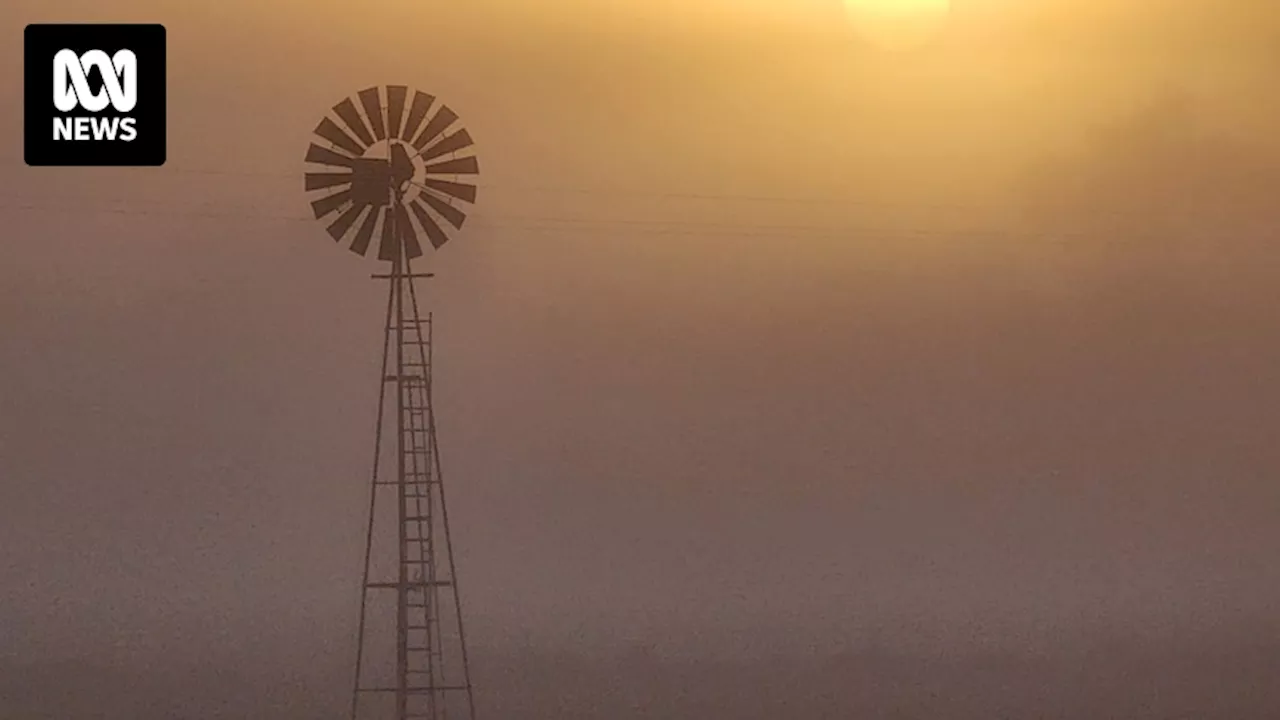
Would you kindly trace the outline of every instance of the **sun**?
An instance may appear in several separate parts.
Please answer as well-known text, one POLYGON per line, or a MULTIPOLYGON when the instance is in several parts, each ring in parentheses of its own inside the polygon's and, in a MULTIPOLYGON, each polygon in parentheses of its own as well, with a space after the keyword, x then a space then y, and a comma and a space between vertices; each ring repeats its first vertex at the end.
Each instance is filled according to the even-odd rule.
POLYGON ((905 50, 918 47, 928 42, 943 28, 951 11, 951 0, 844 0, 845 7, 855 28, 864 38, 882 48, 893 50, 905 50))

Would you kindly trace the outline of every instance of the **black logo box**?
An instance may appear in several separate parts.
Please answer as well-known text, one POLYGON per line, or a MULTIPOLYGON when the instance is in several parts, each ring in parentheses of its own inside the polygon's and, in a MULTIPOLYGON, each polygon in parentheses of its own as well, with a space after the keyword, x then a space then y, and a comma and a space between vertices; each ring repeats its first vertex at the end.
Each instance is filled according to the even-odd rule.
MULTIPOLYGON (((24 37, 24 135, 26 164, 34 166, 159 166, 165 164, 167 147, 166 72, 166 30, 161 24, 33 24, 26 27, 24 37), (54 140, 53 129, 55 117, 123 117, 110 106, 98 113, 90 113, 80 108, 68 113, 58 111, 53 102, 53 59, 64 48, 82 54, 90 50, 101 50, 109 56, 122 49, 133 51, 137 59, 138 100, 134 110, 124 115, 135 118, 137 137, 131 141, 116 140, 84 141, 54 140)), ((92 72, 89 83, 96 91, 102 82, 92 72)))

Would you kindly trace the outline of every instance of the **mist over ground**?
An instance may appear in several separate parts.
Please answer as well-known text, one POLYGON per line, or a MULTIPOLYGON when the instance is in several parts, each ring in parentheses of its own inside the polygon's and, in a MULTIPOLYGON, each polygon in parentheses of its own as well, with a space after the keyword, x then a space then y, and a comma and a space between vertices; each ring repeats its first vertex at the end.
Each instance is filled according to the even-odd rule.
POLYGON ((480 202, 459 240, 431 257, 441 447, 482 717, 1232 718, 1280 717, 1280 696, 1267 672, 1280 665, 1280 497, 1276 391, 1280 386, 1280 237, 1280 9, 1270 2, 973 0, 931 47, 892 55, 858 44, 833 2, 626 2, 474 0, 445 7, 399 0, 354 13, 338 2, 8 1, 0 10, 0 31, 15 39, 26 22, 155 19, 169 27, 171 158, 162 170, 25 168, 21 163, 21 42, 0 47, 0 223, 7 248, 0 280, 0 717, 122 720, 337 716, 346 708, 357 608, 383 289, 310 218, 299 180, 308 135, 326 107, 365 86, 405 81, 448 99, 477 141, 483 169, 480 202))

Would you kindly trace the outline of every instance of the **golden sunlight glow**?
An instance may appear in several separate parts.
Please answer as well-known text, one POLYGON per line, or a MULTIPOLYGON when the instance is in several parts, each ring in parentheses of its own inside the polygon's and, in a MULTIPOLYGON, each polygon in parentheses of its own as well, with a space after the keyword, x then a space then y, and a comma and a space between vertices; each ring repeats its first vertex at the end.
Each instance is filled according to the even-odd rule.
POLYGON ((885 49, 904 50, 920 46, 936 35, 944 25, 951 9, 951 0, 843 0, 856 30, 869 41, 885 49))

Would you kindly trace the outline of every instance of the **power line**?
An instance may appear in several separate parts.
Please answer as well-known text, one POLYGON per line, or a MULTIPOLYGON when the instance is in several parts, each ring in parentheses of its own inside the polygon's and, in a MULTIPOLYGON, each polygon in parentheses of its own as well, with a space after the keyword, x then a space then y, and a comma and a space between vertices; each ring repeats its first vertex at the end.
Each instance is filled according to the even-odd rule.
MULTIPOLYGON (((513 192, 659 200, 687 200, 705 202, 821 206, 851 210, 869 210, 923 213, 962 212, 979 213, 1002 209, 999 205, 955 202, 879 201, 840 197, 803 197, 762 194, 691 192, 663 192, 621 188, 585 187, 570 185, 529 185, 514 183, 479 183, 478 187, 485 192, 513 192)), ((108 168, 112 171, 170 174, 204 177, 262 178, 296 183, 302 174, 231 169, 166 166, 162 168, 108 168)), ((1150 226, 1153 215, 1147 212, 1123 211, 1094 207, 1087 212, 1087 219, 1111 221, 1125 226, 1108 229, 1115 232, 1133 232, 1135 227, 1150 226)), ((1194 221, 1204 217, 1204 213, 1185 208, 1164 207, 1158 215, 1162 220, 1194 221)), ((644 219, 609 219, 600 221, 621 226, 656 224, 667 225, 674 221, 644 219)), ((146 198, 101 198, 95 195, 83 198, 108 202, 171 204, 172 200, 154 200, 146 198)), ((8 158, 0 158, 0 165, 27 167, 24 163, 8 158)), ((826 231, 829 227, 816 228, 787 226, 797 232, 826 231)), ((1095 230, 1086 233, 1075 231, 1066 234, 1097 236, 1107 230, 1095 230)), ((589 219, 557 218, 568 222, 597 222, 589 219)), ((197 216, 220 217, 222 213, 188 213, 197 216)), ((257 213, 256 216, 286 219, 273 213, 257 213)), ((34 209, 24 205, 20 207, 0 205, 0 209, 34 209)), ((1051 207, 1047 210, 1069 211, 1065 206, 1051 207)), ((1025 236, 1027 231, 1001 231, 1025 236)), ((244 213, 236 212, 226 216, 248 217, 244 213)), ((186 210, 166 214, 188 214, 186 210)), ((113 211, 128 215, 140 213, 113 211)))
MULTIPOLYGON (((1091 212, 1090 217, 1125 219, 1140 224, 1086 230, 1038 231, 1027 228, 973 227, 906 227, 895 224, 889 227, 845 226, 826 224, 781 224, 624 217, 596 218, 559 215, 516 215, 484 213, 474 217, 490 228, 513 229, 531 232, 590 233, 604 234, 624 230, 645 235, 720 236, 773 238, 801 235, 811 239, 868 236, 899 239, 914 238, 1000 238, 1059 243, 1074 241, 1114 245, 1119 233, 1131 234, 1150 224, 1150 214, 1091 212)), ((119 205, 68 204, 63 194, 58 205, 22 201, 22 196, 0 194, 0 198, 18 201, 0 205, 0 211, 64 214, 71 213, 166 217, 213 218, 291 222, 316 222, 309 214, 284 214, 277 211, 223 205, 219 210, 204 202, 205 209, 188 208, 174 209, 171 200, 143 198, 103 198, 94 194, 70 198, 119 205), (163 206, 158 208, 129 207, 137 204, 163 206)), ((895 203, 823 198, 802 198, 738 194, 666 193, 614 189, 490 184, 480 186, 490 190, 512 190, 609 196, 730 201, 830 204, 849 209, 892 208, 920 211, 990 209, 975 205, 924 203, 895 203)), ((114 168, 110 170, 171 173, 200 176, 260 177, 297 181, 301 174, 166 166, 162 168, 114 168)), ((1191 212, 1179 219, 1193 218, 1191 212)), ((12 163, 0 158, 0 165, 12 163)))
MULTIPOLYGON (((651 236, 682 236, 780 239, 802 236, 806 239, 875 238, 886 240, 931 239, 996 239, 1034 241, 1039 245, 1086 241, 1092 244, 1122 245, 1113 234, 1094 232, 1050 232, 997 228, 928 228, 814 225, 780 225, 627 218, 602 218, 598 219, 552 216, 477 214, 473 219, 485 228, 544 233, 588 233, 598 237, 607 237, 621 232, 651 236)), ((112 207, 81 205, 73 212, 145 217, 174 217, 271 221, 312 224, 316 222, 312 216, 266 212, 256 209, 218 210, 112 207)), ((67 205, 23 203, 19 204, 0 204, 0 210, 67 215, 67 205)))
MULTIPOLYGON (((561 215, 529 215, 494 213, 480 213, 477 218, 508 220, 523 223, 545 223, 617 227, 684 227, 692 229, 718 229, 789 232, 811 232, 856 230, 860 228, 825 225, 810 225, 759 223, 728 223, 717 221, 625 217, 590 218, 561 215)), ((315 221, 310 215, 286 215, 254 208, 242 208, 231 210, 165 209, 161 210, 103 205, 77 205, 73 212, 125 214, 130 215, 168 215, 202 217, 257 218, 315 221)), ((24 202, 0 204, 0 210, 55 211, 63 215, 69 211, 65 202, 57 205, 24 202)), ((156 205, 171 208, 171 202, 162 200, 109 198, 96 198, 92 196, 82 196, 76 199, 97 200, 107 203, 133 203, 156 205)), ((947 234, 973 232, 965 229, 950 229, 947 234)))
MULTIPOLYGON (((479 182, 477 187, 485 191, 513 191, 548 194, 578 195, 623 198, 640 198, 670 200, 683 200, 837 206, 847 208, 909 209, 931 211, 992 209, 973 203, 943 203, 935 202, 875 201, 850 197, 805 197, 771 194, 720 192, 686 192, 652 191, 629 188, 586 187, 575 185, 559 185, 479 182)), ((110 171, 143 174, 154 176, 171 174, 210 177, 258 178, 298 183, 302 172, 256 171, 251 170, 187 167, 167 165, 160 168, 109 168, 110 171)), ((10 158, 0 159, 0 165, 26 168, 26 164, 10 158)))
MULTIPOLYGON (((832 197, 820 198, 762 194, 693 192, 662 192, 623 188, 588 187, 581 186, 507 183, 481 183, 476 186, 486 190, 516 190, 532 192, 673 199, 716 200, 817 204, 856 205, 862 207, 876 206, 893 207, 905 205, 906 203, 874 202, 849 198, 832 197)), ((155 175, 177 174, 196 176, 275 179, 299 182, 302 172, 257 171, 238 169, 186 167, 166 165, 160 168, 110 168, 109 171, 155 175)), ((929 208, 972 209, 971 205, 955 203, 930 203, 929 208)), ((0 165, 26 168, 25 164, 13 158, 0 158, 0 165)), ((912 202, 911 207, 922 207, 912 202)))

